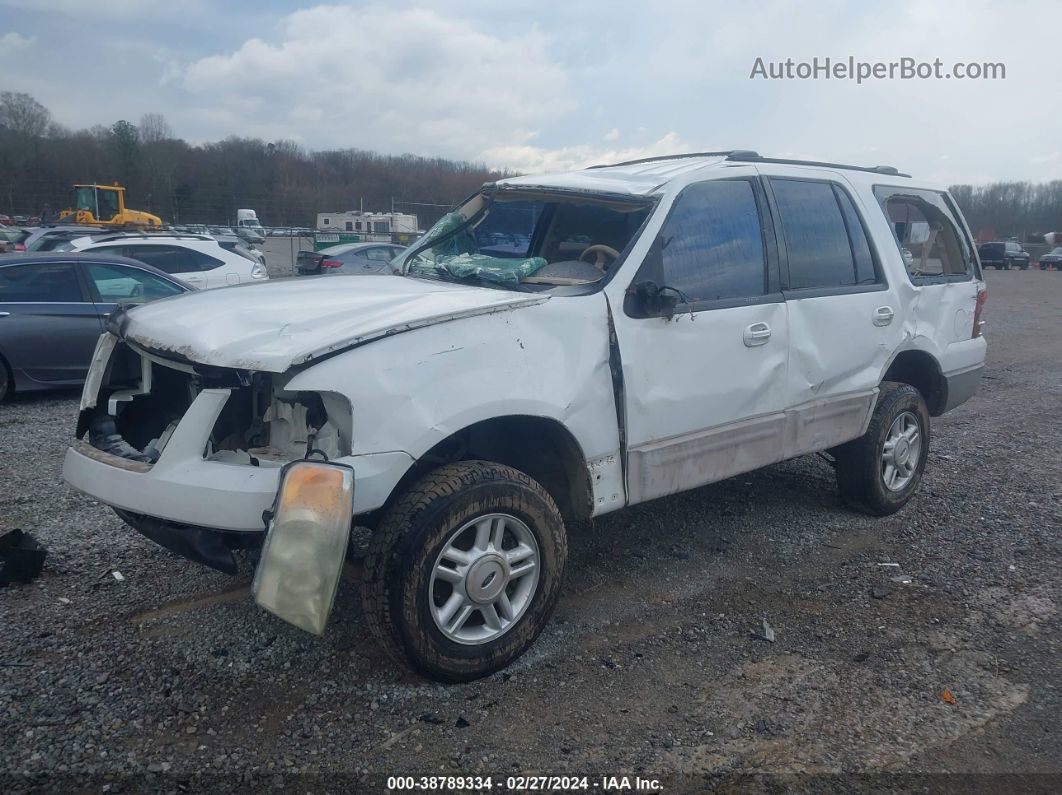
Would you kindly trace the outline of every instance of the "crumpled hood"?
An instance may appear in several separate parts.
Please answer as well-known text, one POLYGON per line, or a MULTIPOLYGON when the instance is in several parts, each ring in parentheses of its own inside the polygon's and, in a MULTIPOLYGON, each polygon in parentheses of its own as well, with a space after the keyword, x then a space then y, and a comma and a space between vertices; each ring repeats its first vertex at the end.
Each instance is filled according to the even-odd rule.
POLYGON ((280 373, 318 357, 380 337, 449 320, 545 302, 548 296, 395 276, 344 276, 284 279, 197 292, 136 307, 117 319, 123 338, 161 355, 173 354, 201 364, 280 373))

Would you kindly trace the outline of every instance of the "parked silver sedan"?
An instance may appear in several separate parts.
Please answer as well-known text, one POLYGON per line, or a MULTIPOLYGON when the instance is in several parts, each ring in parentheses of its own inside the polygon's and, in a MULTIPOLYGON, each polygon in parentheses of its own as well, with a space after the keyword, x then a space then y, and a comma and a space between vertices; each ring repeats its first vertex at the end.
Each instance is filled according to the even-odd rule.
POLYGON ((393 274, 395 270, 389 262, 406 247, 385 243, 365 242, 367 243, 342 244, 317 251, 299 251, 296 263, 296 275, 364 275, 393 274))

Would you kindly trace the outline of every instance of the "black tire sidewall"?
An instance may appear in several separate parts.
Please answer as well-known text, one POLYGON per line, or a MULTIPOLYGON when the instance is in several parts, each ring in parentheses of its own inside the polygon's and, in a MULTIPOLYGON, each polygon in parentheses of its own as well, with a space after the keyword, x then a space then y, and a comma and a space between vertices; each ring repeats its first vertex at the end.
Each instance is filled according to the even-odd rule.
POLYGON ((920 485, 928 457, 931 437, 930 417, 925 402, 918 390, 907 384, 889 384, 883 389, 866 435, 840 448, 838 454, 838 480, 843 496, 852 506, 876 515, 887 515, 898 511, 913 497, 920 485), (893 422, 904 412, 910 412, 917 419, 922 442, 919 453, 919 458, 912 481, 902 489, 895 491, 888 489, 884 482, 881 471, 881 458, 883 446, 893 422))
POLYGON ((530 647, 548 621, 558 598, 566 557, 563 522, 555 506, 528 485, 513 479, 483 479, 452 494, 436 498, 412 517, 400 542, 388 576, 393 577, 391 614, 397 621, 396 634, 408 660, 420 672, 432 678, 447 681, 466 681, 487 675, 508 665, 530 647), (492 513, 506 513, 524 522, 534 535, 539 548, 539 580, 530 604, 515 626, 493 641, 476 645, 460 644, 445 637, 436 625, 428 604, 432 566, 454 531, 476 517, 492 513))
POLYGON ((870 481, 877 505, 892 512, 897 510, 907 503, 919 487, 928 457, 930 436, 929 415, 921 395, 912 387, 904 387, 890 395, 876 428, 877 433, 869 446, 873 453, 872 463, 874 476, 870 481), (902 489, 894 491, 887 488, 880 471, 880 461, 885 440, 895 419, 905 412, 910 412, 916 417, 922 442, 919 454, 919 460, 912 480, 902 489))

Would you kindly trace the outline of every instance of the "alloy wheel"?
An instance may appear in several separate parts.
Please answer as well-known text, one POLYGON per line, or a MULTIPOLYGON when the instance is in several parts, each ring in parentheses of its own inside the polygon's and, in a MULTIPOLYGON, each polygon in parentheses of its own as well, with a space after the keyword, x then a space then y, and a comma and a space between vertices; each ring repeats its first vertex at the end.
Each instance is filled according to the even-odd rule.
POLYGON ((534 596, 539 580, 540 554, 535 536, 524 522, 509 514, 493 513, 468 521, 450 536, 434 563, 428 590, 429 607, 437 628, 450 640, 467 645, 477 645, 493 641, 513 627, 525 613, 534 596))
POLYGON ((892 491, 901 491, 913 480, 919 464, 921 448, 921 433, 917 417, 910 411, 898 415, 891 425, 882 449, 881 462, 881 472, 885 487, 892 491))

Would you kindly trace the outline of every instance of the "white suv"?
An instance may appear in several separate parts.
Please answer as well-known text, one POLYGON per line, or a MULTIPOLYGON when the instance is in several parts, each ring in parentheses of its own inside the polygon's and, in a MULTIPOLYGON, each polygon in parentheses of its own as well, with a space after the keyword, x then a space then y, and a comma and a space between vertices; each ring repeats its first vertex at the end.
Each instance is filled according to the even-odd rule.
POLYGON ((237 251, 226 249, 211 237, 204 235, 178 234, 154 234, 107 233, 74 238, 57 250, 84 251, 128 257, 156 267, 201 290, 266 280, 268 276, 265 267, 251 255, 242 255, 237 251))
POLYGON ((750 152, 724 152, 650 159, 558 175, 518 177, 488 184, 396 259, 400 275, 293 280, 234 291, 198 293, 116 314, 100 341, 85 388, 76 444, 67 453, 63 475, 73 486, 114 507, 129 524, 174 552, 234 572, 233 547, 262 547, 253 588, 259 605, 314 633, 325 628, 352 522, 374 530, 365 564, 363 601, 372 635, 397 657, 431 678, 455 682, 485 675, 510 663, 530 646, 554 609, 567 557, 566 525, 807 453, 831 451, 843 502, 875 515, 898 511, 916 492, 928 456, 931 420, 975 393, 986 355, 980 317, 986 294, 971 236, 948 192, 885 167, 864 168, 763 158, 750 152))

